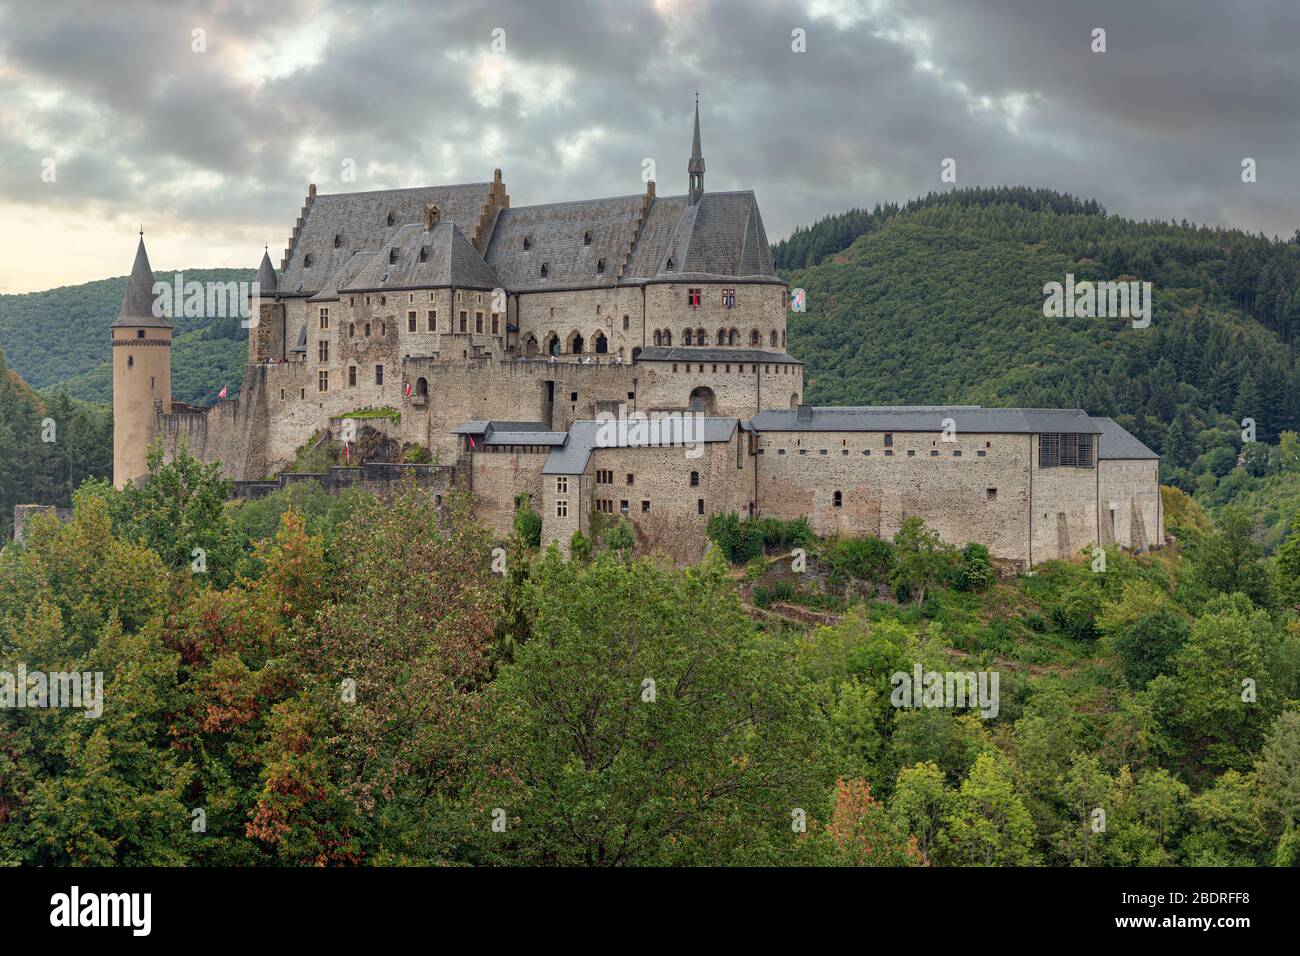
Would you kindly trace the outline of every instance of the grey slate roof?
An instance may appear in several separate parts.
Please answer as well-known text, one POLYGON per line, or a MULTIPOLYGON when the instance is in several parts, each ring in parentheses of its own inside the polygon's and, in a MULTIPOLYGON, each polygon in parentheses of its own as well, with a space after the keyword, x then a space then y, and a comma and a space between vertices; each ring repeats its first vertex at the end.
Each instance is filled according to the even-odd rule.
POLYGON ((507 289, 535 289, 615 285, 624 256, 633 239, 633 230, 643 202, 643 195, 542 205, 513 207, 499 212, 485 258, 507 289), (604 273, 598 271, 597 263, 604 258, 604 273), (584 235, 590 233, 591 244, 584 244, 584 235), (541 276, 542 264, 547 265, 547 276, 541 276), (524 240, 529 239, 529 249, 524 249, 524 240))
POLYGON ((259 287, 259 294, 264 295, 270 295, 276 293, 278 284, 276 272, 269 256, 269 250, 264 250, 264 255, 258 269, 257 280, 259 287))
MULTIPOLYGON (((573 422, 568 434, 569 440, 562 446, 551 451, 541 473, 548 475, 574 475, 583 473, 587 467, 592 450, 605 446, 600 443, 609 433, 604 422, 586 420, 573 422)), ((730 441, 740 423, 736 418, 705 417, 702 422, 702 435, 697 439, 708 443, 730 441)), ((607 447, 641 447, 637 445, 618 444, 607 447)), ((652 419, 647 425, 655 425, 652 419)))
MULTIPOLYGON (((429 263, 418 262, 426 202, 439 205, 438 231, 445 224, 456 227, 467 247, 492 187, 486 183, 319 195, 309 199, 306 217, 275 285, 278 294, 334 298, 340 289, 380 288, 379 277, 389 271, 388 288, 427 286, 426 274, 469 274, 465 286, 529 291, 637 283, 652 279, 727 278, 778 281, 754 192, 750 191, 704 193, 699 203, 690 206, 687 196, 655 197, 638 236, 635 228, 645 201, 643 194, 502 209, 497 214, 484 255, 469 257, 456 242, 450 264, 437 268, 431 247, 429 263), (398 262, 389 263, 389 250, 399 249, 398 262), (622 264, 632 247, 626 271, 622 264), (386 225, 391 212, 395 224, 386 225)), ((463 284, 458 280, 434 284, 463 284)))
POLYGON ((649 361, 759 363, 794 365, 803 365, 800 361, 787 353, 771 352, 755 349, 731 347, 697 347, 685 346, 655 347, 644 347, 637 357, 636 362, 649 361))
POLYGON ((124 296, 118 315, 110 327, 143 327, 172 328, 171 323, 165 318, 156 317, 153 313, 154 296, 153 291, 154 279, 143 240, 141 235, 124 296))
POLYGON ((549 431, 549 426, 543 423, 526 421, 484 420, 473 420, 455 427, 451 430, 453 434, 460 434, 483 435, 495 430, 514 432, 544 432, 549 431))
POLYGON ((534 445, 561 446, 565 444, 568 438, 568 433, 561 431, 510 431, 493 429, 484 440, 484 444, 488 446, 501 445, 534 445))
POLYGON ((942 431, 944 418, 952 418, 959 433, 1101 433, 1098 423, 1080 410, 1048 409, 986 408, 978 406, 876 406, 808 407, 801 409, 763 411, 753 417, 749 424, 755 431, 942 431))
POLYGON ((338 291, 416 288, 433 288, 451 286, 491 290, 499 285, 497 277, 455 223, 440 220, 431 231, 425 231, 423 223, 403 225, 387 238, 384 247, 373 252, 353 256, 339 271, 336 277, 338 291))
POLYGON ((1098 458, 1104 460, 1129 460, 1158 459, 1158 455, 1134 436, 1108 417, 1093 417, 1092 421, 1100 427, 1101 431, 1099 441, 1098 458))
POLYGON ((307 329, 306 324, 300 328, 297 340, 294 346, 289 349, 290 353, 306 352, 307 329))
POLYGON ((370 253, 389 248, 392 237, 404 226, 411 224, 423 225, 425 203, 435 203, 439 208, 440 222, 453 222, 464 234, 472 235, 491 188, 490 182, 468 184, 318 195, 310 201, 308 211, 278 283, 281 295, 309 295, 331 288, 338 289, 334 275, 357 253, 370 253), (311 268, 303 266, 307 254, 313 257, 311 268), (388 214, 393 213, 394 226, 387 225, 388 214), (335 235, 340 236, 340 246, 335 248, 335 235))

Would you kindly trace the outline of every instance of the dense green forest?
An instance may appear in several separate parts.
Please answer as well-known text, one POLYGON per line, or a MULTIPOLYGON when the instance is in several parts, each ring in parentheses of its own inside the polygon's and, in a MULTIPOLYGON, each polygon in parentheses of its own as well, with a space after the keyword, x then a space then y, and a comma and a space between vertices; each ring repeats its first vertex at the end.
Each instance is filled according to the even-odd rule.
MULTIPOLYGON (((14 371, 38 390, 58 384, 72 397, 111 404, 111 360, 108 346, 110 325, 116 316, 126 288, 126 276, 33 293, 0 295, 0 346, 14 371)), ((240 383, 247 352, 247 332, 236 318, 188 318, 174 317, 172 397, 189 403, 211 404, 223 384, 234 394, 240 383)), ((184 272, 185 282, 252 282, 255 278, 255 270, 225 269, 197 269, 184 272)), ((171 281, 172 273, 157 273, 157 281, 171 281)))
POLYGON ((0 708, 0 865, 988 865, 1294 865, 1300 861, 1300 620, 1300 535, 1265 559, 1245 515, 1231 509, 1215 524, 1183 493, 1169 489, 1166 508, 1179 545, 1137 558, 1110 550, 1102 573, 1083 561, 1049 563, 1033 577, 998 578, 984 548, 945 546, 917 520, 892 539, 811 540, 802 522, 713 520, 714 548, 695 566, 677 570, 631 555, 632 536, 617 522, 572 543, 574 559, 529 547, 536 519, 525 504, 509 540, 493 541, 459 496, 440 503, 416 488, 383 502, 358 492, 336 499, 309 482, 245 504, 228 503, 214 465, 154 459, 146 487, 116 492, 100 481, 81 485, 72 522, 36 518, 25 544, 0 551, 0 670, 102 672, 95 720, 76 711, 0 708), (982 673, 997 692, 979 702, 899 697, 899 674, 982 673), (785 549, 804 545, 808 567, 798 572, 785 549))
POLYGON ((15 504, 34 503, 70 506, 72 492, 87 478, 112 478, 112 418, 110 406, 76 401, 57 389, 39 395, 7 367, 4 353, 0 350, 0 449, 5 450, 0 459, 0 543, 12 537, 13 508, 15 504))

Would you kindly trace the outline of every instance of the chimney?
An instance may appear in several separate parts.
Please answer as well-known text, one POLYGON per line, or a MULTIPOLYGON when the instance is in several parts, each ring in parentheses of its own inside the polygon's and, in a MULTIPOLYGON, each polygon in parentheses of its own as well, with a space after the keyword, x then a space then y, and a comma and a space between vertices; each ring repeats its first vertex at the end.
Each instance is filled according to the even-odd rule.
POLYGON ((424 209, 424 227, 426 232, 431 231, 439 220, 440 215, 439 208, 435 203, 426 203, 424 209))
POLYGON ((312 183, 313 184, 309 184, 308 198, 313 199, 317 193, 317 189, 316 184, 312 183))
POLYGON ((647 187, 646 194, 648 199, 655 199, 655 181, 650 179, 647 183, 647 187))

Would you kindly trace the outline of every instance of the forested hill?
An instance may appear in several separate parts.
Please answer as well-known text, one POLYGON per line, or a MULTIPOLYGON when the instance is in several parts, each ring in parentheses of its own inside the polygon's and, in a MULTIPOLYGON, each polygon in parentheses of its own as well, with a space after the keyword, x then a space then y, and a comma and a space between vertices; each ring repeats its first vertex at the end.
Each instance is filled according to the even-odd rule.
POLYGON ((1242 449, 1240 419, 1255 418, 1259 440, 1275 443, 1283 431, 1300 429, 1300 378, 1293 341, 1300 326, 1300 245, 1222 229, 1128 220, 1106 214, 1099 205, 1043 191, 1002 189, 961 191, 927 197, 900 210, 854 211, 798 232, 774 249, 779 261, 813 260, 815 265, 782 271, 793 286, 807 289, 807 313, 790 317, 789 349, 807 364, 806 398, 815 403, 964 403, 1083 408, 1093 414, 1112 416, 1165 457, 1165 480, 1197 492, 1227 476, 1242 449), (1123 319, 1044 317, 1044 283, 1064 281, 1068 272, 1080 280, 1140 279, 1153 285, 1154 305, 1150 328, 1136 329, 1123 319))
MULTIPOLYGON (((0 295, 0 345, 12 369, 36 389, 60 384, 73 397, 102 402, 111 401, 111 364, 109 352, 109 329, 121 304, 128 278, 124 276, 27 294, 0 295)), ((247 351, 245 331, 237 318, 212 319, 176 317, 173 352, 173 396, 181 401, 210 403, 223 383, 230 386, 232 394, 239 384, 247 351)), ((227 269, 198 269, 185 271, 183 280, 203 282, 254 281, 255 270, 227 269)), ((170 281, 172 273, 156 273, 158 281, 170 281)))

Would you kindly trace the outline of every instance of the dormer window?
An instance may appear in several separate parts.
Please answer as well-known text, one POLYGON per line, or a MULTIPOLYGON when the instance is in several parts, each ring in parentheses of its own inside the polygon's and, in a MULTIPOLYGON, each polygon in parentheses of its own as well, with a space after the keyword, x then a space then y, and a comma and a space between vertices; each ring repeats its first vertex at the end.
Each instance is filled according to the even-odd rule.
POLYGON ((423 263, 427 261, 428 253, 428 248, 423 245, 420 249, 419 257, 419 261, 423 263))
POLYGON ((590 231, 585 231, 584 234, 583 241, 584 245, 591 245, 592 239, 590 231))
POLYGON ((387 215, 386 224, 390 227, 394 225, 395 219, 394 214, 390 211, 387 215))
POLYGON ((530 250, 532 245, 532 235, 526 235, 523 239, 523 249, 526 251, 530 250))
POLYGON ((313 258, 312 254, 308 253, 304 255, 303 264, 304 268, 310 268, 313 262, 313 258))
POLYGON ((667 260, 665 266, 665 271, 673 271, 674 267, 674 259, 670 256, 667 260))
POLYGON ((342 244, 342 238, 341 234, 335 234, 334 239, 334 248, 341 248, 342 244))
POLYGON ((543 263, 540 268, 540 273, 541 277, 547 277, 548 273, 548 263, 543 263))
POLYGON ((603 274, 605 270, 605 258, 601 258, 597 260, 596 270, 598 274, 603 274))
POLYGON ((398 251, 395 247, 390 249, 389 258, 389 263, 394 265, 397 261, 398 257, 398 251))

